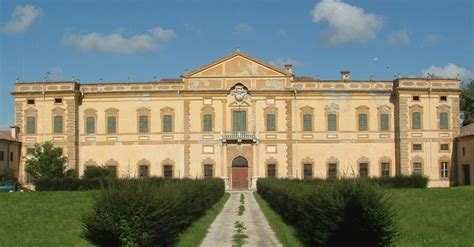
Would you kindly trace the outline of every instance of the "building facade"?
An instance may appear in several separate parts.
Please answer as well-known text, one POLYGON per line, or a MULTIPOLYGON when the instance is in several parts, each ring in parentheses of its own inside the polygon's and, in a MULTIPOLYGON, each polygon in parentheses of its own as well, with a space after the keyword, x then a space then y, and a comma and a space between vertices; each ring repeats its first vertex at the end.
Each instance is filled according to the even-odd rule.
POLYGON ((458 166, 457 171, 458 177, 457 184, 466 185, 470 185, 474 184, 474 131, 474 122, 468 125, 461 128, 460 135, 456 138, 457 148, 457 162, 458 166))
POLYGON ((9 170, 18 176, 19 167, 21 159, 20 151, 21 149, 21 143, 17 136, 17 131, 18 129, 14 127, 9 131, 0 131, 0 175, 9 172, 6 170, 9 170))
MULTIPOLYGON (((164 79, 152 82, 81 84, 74 81, 27 83, 17 83, 13 93, 16 107, 16 125, 20 127, 20 137, 23 142, 23 154, 36 143, 51 140, 63 149, 64 155, 68 157, 68 167, 77 169, 80 175, 87 166, 103 165, 115 170, 119 176, 158 176, 182 178, 220 177, 226 180, 228 188, 254 187, 259 177, 279 177, 300 178, 342 176, 392 176, 398 174, 420 173, 430 177, 430 186, 448 186, 453 180, 453 141, 459 132, 459 103, 460 85, 457 79, 399 78, 389 81, 364 81, 352 80, 348 71, 341 72, 342 79, 324 80, 294 76, 291 65, 279 69, 242 52, 237 52, 183 75, 178 79, 164 79)), ((20 179, 25 180, 25 174, 20 174, 20 179)))

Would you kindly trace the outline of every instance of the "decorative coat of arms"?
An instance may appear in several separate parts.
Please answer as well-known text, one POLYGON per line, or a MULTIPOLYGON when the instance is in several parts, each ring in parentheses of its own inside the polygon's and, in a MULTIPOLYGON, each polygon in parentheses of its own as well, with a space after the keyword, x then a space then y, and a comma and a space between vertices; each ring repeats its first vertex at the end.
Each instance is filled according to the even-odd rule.
POLYGON ((231 91, 231 95, 236 99, 236 101, 240 103, 248 98, 248 94, 246 89, 245 89, 243 85, 236 85, 234 89, 231 91))

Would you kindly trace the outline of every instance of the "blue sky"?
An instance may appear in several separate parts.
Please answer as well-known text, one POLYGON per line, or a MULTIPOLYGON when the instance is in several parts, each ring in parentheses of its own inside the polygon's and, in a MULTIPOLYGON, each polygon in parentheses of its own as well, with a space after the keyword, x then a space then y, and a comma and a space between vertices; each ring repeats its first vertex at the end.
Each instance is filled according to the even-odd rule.
POLYGON ((60 0, 24 1, 0 0, 0 129, 4 129, 14 121, 13 97, 9 96, 17 77, 22 81, 42 81, 49 71, 49 80, 71 80, 73 75, 82 82, 98 82, 102 77, 104 82, 130 81, 149 81, 155 78, 178 78, 186 69, 191 70, 233 52, 238 47, 246 53, 279 66, 285 63, 294 63, 294 73, 299 76, 307 75, 327 79, 339 78, 341 68, 350 70, 354 79, 392 79, 396 73, 406 76, 422 76, 429 72, 446 77, 474 78, 474 5, 472 0, 356 0, 282 1, 260 0, 143 1, 124 1, 60 0))

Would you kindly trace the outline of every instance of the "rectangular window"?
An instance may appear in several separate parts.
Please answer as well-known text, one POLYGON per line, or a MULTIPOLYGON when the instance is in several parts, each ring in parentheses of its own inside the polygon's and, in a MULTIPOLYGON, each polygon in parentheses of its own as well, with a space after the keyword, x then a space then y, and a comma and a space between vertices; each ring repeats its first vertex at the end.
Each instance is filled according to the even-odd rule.
POLYGON ((36 129, 36 121, 35 117, 31 116, 27 117, 26 120, 27 124, 26 129, 27 134, 34 134, 36 129))
POLYGON ((369 174, 368 168, 368 164, 366 163, 360 163, 359 166, 359 176, 362 177, 368 177, 368 172, 369 174))
POLYGON ((367 131, 368 129, 368 124, 367 122, 368 118, 367 114, 359 114, 359 131, 367 131))
POLYGON ((112 134, 116 133, 116 117, 114 116, 109 116, 107 119, 107 133, 112 134))
POLYGON ((212 118, 212 114, 204 114, 203 117, 203 131, 208 132, 212 132, 213 128, 212 129, 213 125, 212 120, 213 120, 212 118))
POLYGON ((390 175, 390 164, 388 163, 382 163, 381 166, 381 176, 384 177, 389 177, 390 175))
POLYGON ((304 172, 304 179, 312 179, 313 177, 313 165, 311 164, 304 164, 304 168, 303 166, 304 172))
POLYGON ((441 162, 441 172, 440 170, 441 174, 441 178, 447 179, 449 174, 449 171, 448 162, 441 162))
POLYGON ((173 176, 173 169, 172 165, 164 165, 163 168, 163 177, 166 179, 171 179, 173 176))
POLYGON ((53 129, 54 133, 63 133, 63 117, 61 116, 54 116, 54 124, 53 129))
POLYGON ((414 96, 412 97, 413 101, 419 101, 420 100, 420 96, 414 96))
POLYGON ((26 155, 33 155, 35 150, 35 148, 27 148, 26 151, 26 155))
POLYGON ((440 150, 445 151, 449 151, 449 144, 440 144, 440 150))
POLYGON ((27 102, 28 105, 34 105, 35 104, 35 100, 33 99, 28 99, 27 102))
POLYGON ((420 162, 414 162, 413 165, 413 174, 420 175, 422 175, 422 163, 420 162))
POLYGON ((267 177, 270 178, 276 178, 276 165, 274 164, 267 164, 267 177))
POLYGON ((420 143, 416 144, 413 144, 412 149, 414 151, 421 151, 422 149, 422 144, 418 144, 420 143))
POLYGON ((172 132, 172 127, 173 123, 172 119, 172 115, 163 115, 163 132, 172 132))
POLYGON ((336 131, 337 129, 337 118, 336 114, 328 114, 328 131, 336 131))
POLYGON ((337 178, 337 164, 331 163, 333 164, 328 164, 328 178, 337 178))
POLYGON ((5 157, 3 156, 5 156, 4 151, 0 151, 0 161, 4 161, 5 157))
POLYGON ((204 166, 204 178, 212 178, 213 176, 213 165, 209 164, 205 165, 204 166))
POLYGON ((108 165, 106 166, 107 168, 111 173, 112 174, 116 176, 117 176, 117 166, 113 165, 108 165))
POLYGON ((413 112, 412 115, 412 129, 421 129, 421 112, 413 112))
POLYGON ((142 133, 148 133, 148 116, 139 116, 139 132, 142 133))
POLYGON ((465 154, 465 147, 462 147, 462 155, 464 158, 465 154))
POLYGON ((389 115, 387 114, 380 114, 380 130, 383 131, 388 131, 389 129, 389 115))
POLYGON ((441 112, 440 114, 439 112, 440 125, 440 129, 447 129, 449 128, 448 113, 446 112, 441 112))
POLYGON ((87 117, 86 120, 86 132, 87 134, 91 134, 95 133, 95 118, 93 117, 87 117))
POLYGON ((13 152, 10 152, 10 161, 14 161, 14 156, 13 152))
POLYGON ((149 175, 149 167, 146 165, 142 165, 140 166, 139 167, 139 177, 148 177, 149 175))
POLYGON ((312 114, 304 114, 303 117, 303 131, 312 131, 312 114))
POLYGON ((247 119, 246 111, 233 111, 233 131, 246 131, 247 119))
POLYGON ((55 103, 57 104, 61 104, 62 102, 62 98, 55 98, 55 103))
POLYGON ((269 131, 275 131, 276 129, 276 124, 275 120, 276 120, 275 114, 267 114, 266 117, 266 130, 269 131))
POLYGON ((440 96, 440 101, 447 101, 447 96, 440 96))

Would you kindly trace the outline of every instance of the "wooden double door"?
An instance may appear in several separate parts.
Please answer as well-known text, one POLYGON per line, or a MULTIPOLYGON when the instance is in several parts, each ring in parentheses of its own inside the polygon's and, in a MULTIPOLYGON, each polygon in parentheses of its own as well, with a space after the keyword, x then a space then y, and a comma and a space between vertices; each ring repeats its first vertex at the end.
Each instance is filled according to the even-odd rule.
POLYGON ((241 156, 237 156, 232 162, 232 188, 233 190, 238 189, 248 189, 249 187, 248 170, 248 160, 241 156))

